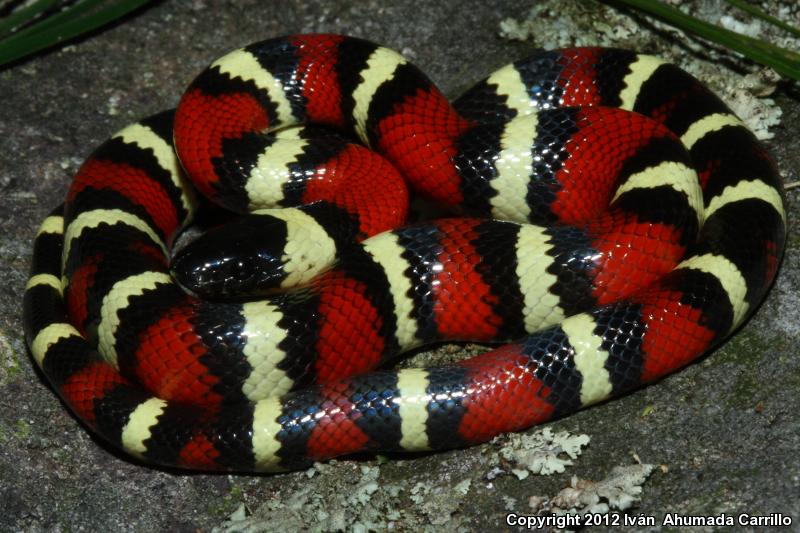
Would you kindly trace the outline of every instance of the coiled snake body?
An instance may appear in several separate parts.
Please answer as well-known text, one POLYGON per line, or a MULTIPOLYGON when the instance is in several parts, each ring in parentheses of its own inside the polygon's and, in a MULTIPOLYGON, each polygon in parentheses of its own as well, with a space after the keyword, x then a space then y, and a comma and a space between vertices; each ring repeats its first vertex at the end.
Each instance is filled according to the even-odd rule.
POLYGON ((785 221, 780 177, 765 149, 721 101, 685 72, 655 58, 615 49, 581 48, 543 52, 498 70, 451 105, 422 73, 395 52, 358 39, 331 35, 298 35, 256 43, 217 60, 190 85, 175 112, 162 113, 124 129, 95 151, 76 175, 64 204, 45 220, 38 234, 23 308, 26 337, 36 362, 66 403, 88 427, 118 447, 149 462, 203 470, 276 470, 302 468, 317 460, 360 451, 423 450, 465 446, 532 425, 622 393, 674 371, 717 345, 757 307, 774 277, 784 247, 785 221), (511 343, 448 367, 374 371, 397 353, 442 339, 511 343), (188 247, 172 260, 180 283, 170 274, 169 249, 177 233, 189 223, 197 200, 180 167, 204 196, 235 211, 258 210, 188 247), (406 183, 416 192, 464 215, 403 226, 408 203, 406 183), (223 302, 197 298, 206 293, 234 297, 223 302), (355 137, 383 157, 349 141, 355 137), (241 299, 247 289, 261 297, 241 299), (254 248, 261 239, 269 254, 254 248))

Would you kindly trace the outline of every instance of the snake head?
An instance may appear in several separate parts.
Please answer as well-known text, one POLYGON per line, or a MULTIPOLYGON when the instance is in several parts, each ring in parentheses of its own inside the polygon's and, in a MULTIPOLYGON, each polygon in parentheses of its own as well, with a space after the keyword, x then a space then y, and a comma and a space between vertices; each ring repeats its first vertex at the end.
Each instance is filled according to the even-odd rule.
POLYGON ((283 258, 285 253, 286 233, 284 221, 268 215, 249 214, 240 217, 226 224, 209 230, 175 254, 170 265, 171 274, 178 284, 188 293, 206 299, 238 300, 261 296, 276 292, 286 277, 283 258))

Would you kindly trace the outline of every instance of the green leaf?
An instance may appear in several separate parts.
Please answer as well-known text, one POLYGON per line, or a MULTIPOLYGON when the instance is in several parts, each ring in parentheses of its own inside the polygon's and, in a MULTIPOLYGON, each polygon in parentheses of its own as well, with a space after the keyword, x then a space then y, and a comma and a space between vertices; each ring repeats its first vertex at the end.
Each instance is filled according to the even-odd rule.
MULTIPOLYGON (((0 42, 0 67, 39 51, 67 41, 103 26, 143 6, 153 0, 122 0, 118 1, 98 0, 79 0, 65 9, 5 37, 0 42)), ((9 18, 14 16, 22 21, 23 16, 18 16, 19 9, 0 23, 7 24, 9 18)), ((19 27, 19 22, 12 21, 11 27, 19 27)))
POLYGON ((44 12, 52 8, 57 4, 59 0, 38 0, 28 5, 17 9, 0 21, 0 38, 3 38, 12 33, 17 29, 23 27, 31 22, 44 12))
POLYGON ((729 48, 756 62, 772 68, 781 75, 796 80, 800 80, 800 54, 777 46, 709 23, 684 13, 677 9, 657 0, 604 0, 611 5, 627 7, 660 19, 681 30, 693 33, 701 37, 729 48))

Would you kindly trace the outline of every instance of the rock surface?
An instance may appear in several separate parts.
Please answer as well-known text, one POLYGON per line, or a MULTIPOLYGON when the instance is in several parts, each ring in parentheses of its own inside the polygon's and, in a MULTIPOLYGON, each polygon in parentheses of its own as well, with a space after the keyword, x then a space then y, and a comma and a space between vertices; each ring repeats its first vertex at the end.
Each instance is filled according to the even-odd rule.
MULTIPOLYGON (((145 467, 122 457, 89 435, 65 409, 35 370, 22 339, 20 308, 33 237, 39 220, 63 197, 70 177, 93 147, 129 122, 175 104, 183 88, 200 69, 226 51, 268 37, 297 32, 320 31, 345 33, 371 39, 403 52, 453 96, 496 68, 540 46, 579 44, 619 45, 666 55, 695 72, 708 73, 722 92, 744 93, 743 75, 759 69, 732 56, 590 1, 538 2, 527 24, 529 41, 517 41, 499 38, 500 21, 512 16, 522 25, 531 3, 523 0, 465 3, 453 0, 431 3, 364 1, 299 2, 261 1, 216 2, 198 0, 161 2, 106 31, 0 72, 0 189, 0 408, 0 531, 164 531, 342 529, 493 529, 503 526, 505 512, 530 513, 571 483, 571 477, 601 481, 617 467, 641 462, 662 465, 645 481, 634 512, 661 518, 665 512, 708 515, 785 513, 800 523, 800 362, 797 356, 800 343, 800 237, 792 221, 800 217, 798 188, 787 193, 790 228, 787 252, 775 286, 759 311, 730 341, 703 360, 649 388, 548 425, 554 430, 588 434, 592 441, 562 474, 516 478, 497 456, 506 439, 470 449, 415 457, 369 458, 333 462, 308 471, 278 476, 238 476, 185 474, 145 467)), ((770 101, 749 99, 766 110, 753 118, 783 116, 769 141, 787 181, 798 181, 800 106, 796 86, 779 88, 770 101)), ((794 2, 773 2, 772 11, 797 25, 800 19, 794 2)))

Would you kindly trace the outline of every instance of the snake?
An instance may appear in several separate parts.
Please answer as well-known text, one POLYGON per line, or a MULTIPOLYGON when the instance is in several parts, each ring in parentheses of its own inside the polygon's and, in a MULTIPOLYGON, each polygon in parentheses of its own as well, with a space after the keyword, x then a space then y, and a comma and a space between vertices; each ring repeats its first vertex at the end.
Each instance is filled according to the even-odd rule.
POLYGON ((305 33, 270 39, 233 51, 209 65, 185 90, 177 107, 128 126, 96 149, 76 172, 65 201, 45 218, 36 236, 23 307, 25 336, 33 359, 62 401, 92 433, 144 463, 205 471, 286 471, 343 455, 465 448, 557 418, 655 381, 714 349, 756 310, 776 275, 785 244, 786 220, 781 177, 765 147, 718 97, 684 70, 655 57, 619 49, 592 47, 541 51, 499 69, 450 102, 423 72, 395 51, 355 37, 305 33), (425 345, 455 341, 492 344, 492 350, 442 366, 393 368, 398 355, 425 345), (173 244, 204 212, 212 214, 207 234, 177 250, 173 244), (436 206, 433 218, 408 219, 416 198, 436 206))

